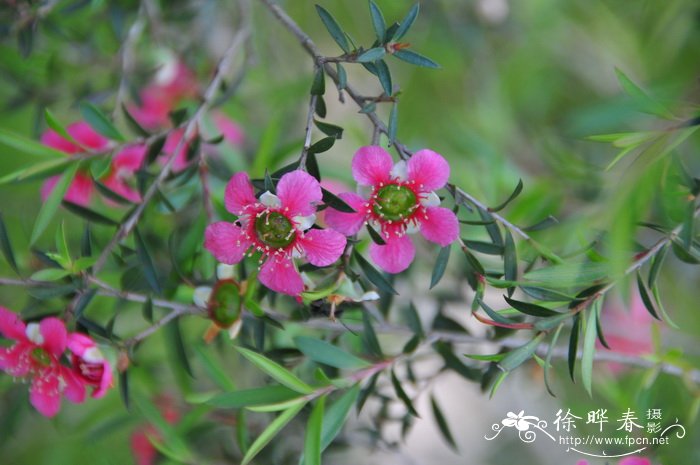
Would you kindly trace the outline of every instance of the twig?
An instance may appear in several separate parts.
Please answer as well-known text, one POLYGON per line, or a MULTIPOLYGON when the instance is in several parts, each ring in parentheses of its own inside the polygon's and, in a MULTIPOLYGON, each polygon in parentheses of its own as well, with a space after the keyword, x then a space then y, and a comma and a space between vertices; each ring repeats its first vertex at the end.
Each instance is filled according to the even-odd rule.
POLYGON ((306 123, 305 134, 305 140, 301 155, 299 161, 299 169, 306 171, 306 162, 308 154, 309 149, 311 145, 311 141, 313 128, 313 116, 315 111, 318 95, 311 95, 309 105, 306 123))
POLYGON ((219 88, 224 76, 230 67, 237 52, 250 33, 250 29, 245 25, 236 35, 218 65, 216 71, 205 92, 202 101, 192 117, 187 123, 182 137, 160 173, 145 193, 141 202, 129 217, 122 224, 113 238, 104 249, 93 267, 93 274, 97 274, 104 266, 113 249, 133 231, 149 202, 159 190, 160 186, 167 178, 171 172, 173 163, 178 154, 193 135, 198 128, 199 122, 211 104, 215 95, 219 88))
POLYGON ((120 47, 119 56, 121 72, 119 85, 115 99, 114 109, 112 115, 114 120, 122 107, 128 88, 127 82, 128 82, 127 76, 131 73, 134 62, 133 57, 135 45, 145 26, 147 13, 145 3, 141 3, 135 20, 129 29, 125 40, 120 47))

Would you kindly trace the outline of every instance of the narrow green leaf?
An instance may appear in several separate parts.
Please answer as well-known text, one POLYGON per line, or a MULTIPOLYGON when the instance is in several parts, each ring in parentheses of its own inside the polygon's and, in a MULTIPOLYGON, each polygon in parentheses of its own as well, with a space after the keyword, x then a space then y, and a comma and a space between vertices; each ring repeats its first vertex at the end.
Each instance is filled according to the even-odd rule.
POLYGON ((62 206, 69 211, 92 223, 96 223, 111 226, 119 226, 118 222, 99 213, 95 212, 95 211, 68 201, 63 201, 62 206))
POLYGON ((251 350, 240 347, 236 347, 239 353, 267 374, 282 384, 302 394, 309 394, 313 392, 313 388, 304 382, 295 375, 282 366, 262 355, 251 350))
MULTIPOLYGON (((517 256, 517 249, 511 233, 507 228, 505 231, 504 258, 504 278, 508 281, 517 281, 518 277, 517 256)), ((508 287, 508 296, 511 297, 515 290, 515 286, 508 287)))
POLYGON ((693 242, 694 236, 695 212, 695 200, 687 202, 686 212, 681 230, 679 234, 679 238, 686 249, 690 249, 693 242))
POLYGON ((487 314, 490 318, 496 322, 506 324, 512 324, 517 322, 517 321, 507 318, 502 315, 498 312, 494 310, 488 305, 480 298, 476 298, 479 305, 487 314))
POLYGON ((47 123, 49 127, 66 140, 75 144, 80 145, 67 131, 65 128, 52 113, 47 107, 44 111, 44 116, 47 123))
POLYGON ((339 126, 333 124, 322 122, 317 120, 313 120, 318 129, 328 136, 334 137, 337 139, 342 139, 343 132, 343 128, 339 126))
POLYGON ((507 200, 497 206, 489 209, 493 212, 497 212, 503 209, 513 200, 520 194, 523 188, 523 183, 521 178, 516 187, 507 200))
POLYGON ((144 319, 150 323, 153 323, 154 319, 153 310, 153 306, 152 301, 150 297, 148 297, 144 303, 142 309, 142 314, 144 319))
POLYGON ((604 335, 602 328, 601 319, 601 315, 602 307, 599 305, 595 307, 596 313, 596 321, 595 319, 597 337, 600 342, 606 349, 611 349, 607 342, 604 335))
POLYGON ((530 303, 515 300, 505 296, 504 297, 507 303, 517 310, 528 315, 539 317, 552 317, 561 315, 561 313, 555 311, 545 307, 538 305, 530 303))
POLYGON ((120 133, 105 114, 95 105, 88 101, 84 101, 79 104, 79 109, 82 116, 85 120, 95 131, 109 139, 121 142, 126 142, 126 138, 120 133))
POLYGON ((451 250, 451 246, 449 245, 441 248, 434 265, 431 277, 430 289, 436 286, 442 278, 445 272, 448 263, 451 250))
POLYGON ((405 49, 400 50, 396 50, 392 55, 401 60, 414 65, 424 67, 435 69, 439 69, 440 65, 430 59, 411 50, 405 49))
POLYGON ((298 349, 313 361, 341 369, 358 369, 370 366, 369 363, 345 351, 334 345, 322 340, 316 338, 299 336, 294 339, 298 349))
POLYGON ((418 15, 420 7, 420 3, 416 3, 409 11, 400 24, 394 35, 393 39, 398 41, 407 33, 415 21, 418 15))
POLYGON ((619 82, 624 91, 638 103, 641 111, 648 113, 667 119, 675 119, 674 115, 663 105, 651 97, 631 80, 626 74, 616 67, 615 71, 619 82))
POLYGON ((325 396, 321 396, 316 402, 307 422, 304 445, 304 457, 306 465, 321 465, 321 441, 325 402, 325 396))
POLYGON ((405 312, 404 313, 404 317, 408 326, 412 331, 416 335, 423 339, 425 335, 419 315, 413 303, 414 302, 410 302, 405 312))
POLYGON ((363 344, 366 348, 367 352, 377 357, 383 357, 382 349, 373 326, 372 327, 371 318, 367 312, 362 312, 363 326, 363 332, 361 338, 363 344))
POLYGON ((128 110, 126 106, 122 102, 121 108, 124 115, 127 123, 131 130, 137 135, 143 137, 149 137, 150 133, 143 128, 131 114, 128 110))
POLYGON ((661 318, 660 318, 652 300, 648 289, 644 283, 639 273, 637 273, 637 281, 639 293, 643 303, 648 312, 656 319, 661 321, 661 318))
POLYGON ((202 363, 202 365, 209 376, 215 383, 218 387, 227 392, 233 391, 235 389, 235 385, 231 380, 222 366, 202 345, 196 344, 194 348, 202 363))
POLYGON ((499 227, 492 215, 487 211, 479 208, 478 212, 480 216, 483 221, 489 223, 485 225, 486 231, 494 244, 499 246, 503 246, 504 244, 499 227))
POLYGON ((191 463, 194 456, 183 439, 173 426, 166 421, 161 414, 158 409, 151 401, 144 397, 139 396, 134 399, 139 410, 149 422, 157 429, 161 436, 162 440, 168 451, 174 454, 177 460, 187 463, 191 463))
POLYGON ((322 96, 325 92, 325 75, 323 67, 318 67, 314 76, 310 92, 311 95, 322 96))
POLYGON ((544 378, 545 386, 547 390, 552 397, 556 397, 552 389, 549 376, 551 365, 551 361, 554 349, 564 326, 562 322, 557 328, 550 342, 547 352, 543 369, 544 378))
POLYGON ((383 60, 379 60, 374 64, 376 65, 377 75, 386 96, 391 96, 393 93, 392 80, 390 71, 385 61, 383 60))
POLYGON ((647 282, 649 288, 653 288, 656 282, 657 277, 660 270, 662 266, 668 251, 669 245, 665 244, 657 253, 652 260, 647 282))
POLYGON ((178 363, 190 377, 194 378, 194 375, 191 366, 180 326, 180 322, 179 319, 175 319, 165 326, 167 335, 168 335, 170 348, 174 348, 174 354, 178 363))
POLYGON ((532 357, 546 333, 540 333, 527 343, 509 352, 498 364, 499 368, 507 372, 513 370, 532 357))
POLYGON ((161 293, 161 288, 156 270, 146 244, 143 240, 137 228, 134 231, 134 235, 136 250, 146 280, 154 293, 159 294, 161 293))
POLYGON ((488 242, 468 240, 464 240, 465 245, 470 249, 482 253, 490 255, 504 255, 504 245, 500 245, 488 242))
POLYGON ((559 223, 559 221, 553 216, 549 214, 546 218, 530 226, 522 228, 524 231, 531 232, 543 230, 559 223))
POLYGON ((31 166, 14 171, 4 176, 0 177, 0 184, 7 184, 13 182, 21 182, 42 179, 58 174, 63 173, 68 165, 77 164, 77 160, 69 157, 65 157, 60 159, 53 159, 35 164, 31 166))
POLYGON ((457 446, 448 424, 434 396, 432 394, 430 397, 433 415, 440 431, 443 437, 448 444, 453 450, 457 451, 457 446))
POLYGON ((15 134, 4 129, 0 128, 0 144, 3 144, 15 149, 24 154, 34 156, 40 158, 56 158, 65 159, 66 154, 62 152, 44 145, 34 140, 15 134))
POLYGON ((584 286, 608 277, 610 265, 602 262, 585 262, 583 263, 568 263, 559 265, 555 265, 530 271, 524 274, 523 278, 529 281, 546 284, 548 288, 565 288, 575 286, 584 286))
POLYGON ((317 12, 329 33, 335 41, 345 53, 350 53, 350 48, 346 36, 342 29, 330 13, 319 5, 316 5, 317 12))
POLYGON ((308 152, 309 154, 313 154, 322 153, 327 151, 331 149, 335 143, 336 139, 335 137, 325 137, 315 143, 309 147, 308 152))
POLYGON ((127 410, 130 410, 130 399, 128 377, 128 371, 122 371, 124 372, 119 372, 118 376, 119 380, 119 390, 120 396, 124 405, 127 410))
POLYGON ((2 213, 0 213, 0 247, 4 256, 6 260, 10 266, 15 272, 19 274, 18 268, 14 253, 9 236, 3 217, 2 213))
POLYGON ((366 224, 366 228, 373 242, 378 245, 386 245, 386 242, 381 236, 369 223, 366 224))
POLYGON ((348 213, 356 213, 354 209, 343 200, 331 192, 327 190, 322 188, 323 202, 330 207, 335 209, 341 212, 348 213))
POLYGON ((219 394, 207 400, 207 404, 214 406, 218 408, 233 409, 271 404, 288 401, 299 397, 299 393, 284 386, 278 385, 272 385, 259 388, 233 391, 219 394))
POLYGON ((394 102, 390 113, 388 131, 388 136, 391 143, 394 143, 396 139, 398 127, 398 103, 394 102))
POLYGON ((571 378, 575 383, 575 368, 577 356, 578 348, 578 341, 580 330, 580 322, 581 320, 580 313, 577 313, 574 318, 573 325, 571 331, 569 340, 568 357, 568 363, 569 373, 571 378))
POLYGON ((373 267, 361 254, 354 252, 353 255, 368 280, 376 286, 382 291, 390 294, 399 295, 383 274, 373 267))
POLYGON ((52 191, 42 206, 37 216, 31 236, 30 245, 33 245, 46 228, 57 211, 60 204, 75 176, 79 165, 75 163, 72 167, 68 168, 64 174, 60 178, 52 191))
POLYGON ((345 89, 347 84, 347 74, 344 67, 340 63, 336 63, 336 69, 338 77, 338 82, 337 86, 339 90, 345 89))
POLYGON ((415 409, 411 400, 404 390, 402 386, 393 369, 391 371, 391 381, 397 396, 403 402, 407 409, 410 414, 416 417, 420 417, 415 409))
POLYGON ((362 63, 368 63, 375 62, 383 58, 386 54, 386 50, 382 47, 376 47, 368 50, 359 55, 356 59, 357 62, 362 63))
POLYGON ((242 461, 241 465, 246 465, 251 462, 254 457, 302 410, 306 403, 300 403, 291 407, 275 418, 250 446, 242 461))
POLYGON ((378 41, 381 45, 384 43, 386 28, 386 23, 383 15, 380 8, 376 4, 373 0, 369 0, 370 13, 374 30, 378 41))
POLYGON ((367 400, 372 393, 374 393, 377 381, 380 373, 375 373, 369 380, 363 389, 361 390, 357 400, 357 414, 359 415, 363 408, 367 400))
POLYGON ((342 429, 350 410, 358 397, 361 388, 356 384, 346 392, 325 410, 321 435, 321 451, 324 451, 332 442, 342 429))
POLYGON ((115 202, 122 205, 133 205, 134 203, 133 201, 123 196, 111 189, 101 182, 97 180, 94 180, 94 183, 100 193, 106 198, 115 202))
POLYGON ((595 343, 597 336, 597 331, 596 318, 598 310, 600 306, 600 300, 596 300, 590 308, 585 330, 581 363, 581 372, 582 382, 584 387, 590 396, 592 396, 592 380, 593 364, 595 352, 595 343))
POLYGON ((49 268, 47 269, 43 269, 36 272, 31 275, 30 279, 34 281, 44 281, 46 282, 59 280, 71 274, 66 270, 54 268, 49 268))

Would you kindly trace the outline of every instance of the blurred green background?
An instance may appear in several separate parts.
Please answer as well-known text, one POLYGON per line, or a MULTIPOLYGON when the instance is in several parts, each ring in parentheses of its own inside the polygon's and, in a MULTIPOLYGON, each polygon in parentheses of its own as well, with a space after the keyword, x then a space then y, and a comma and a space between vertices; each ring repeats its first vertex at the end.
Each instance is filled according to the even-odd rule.
MULTIPOLYGON (((389 59, 395 85, 400 88, 398 137, 413 150, 426 147, 442 153, 452 164, 451 181, 490 205, 502 202, 522 178, 526 189, 504 215, 516 224, 530 225, 551 214, 560 220, 558 227, 535 234, 537 240, 564 256, 579 249, 608 231, 614 245, 635 238, 649 246, 647 232, 635 233, 635 223, 648 220, 670 227, 681 223, 687 193, 678 186, 675 164, 630 156, 607 173, 605 168, 619 150, 610 145, 586 140, 589 135, 665 128, 673 124, 644 113, 621 89, 614 68, 618 68, 682 119, 697 115, 700 92, 700 5, 695 0, 569 0, 428 0, 421 3, 421 14, 405 40, 416 50, 441 64, 440 71, 420 68, 389 59)), ((0 8, 0 86, 0 127, 37 139, 45 127, 43 112, 47 107, 66 124, 79 118, 76 103, 87 98, 109 109, 120 79, 118 51, 140 5, 136 1, 61 1, 18 46, 15 21, 22 2, 8 2, 0 8), (19 51, 31 41, 31 52, 25 59, 19 51)), ((271 157, 277 167, 296 157, 303 137, 312 63, 299 45, 256 0, 252 1, 254 39, 250 67, 237 95, 223 107, 246 131, 246 147, 227 160, 232 169, 248 168, 255 157, 271 157)), ((104 400, 79 407, 65 406, 60 417, 49 422, 27 408, 25 392, 4 375, 0 377, 0 451, 6 464, 131 463, 128 436, 143 419, 125 413, 116 389, 104 400)), ((149 26, 136 47, 136 67, 130 79, 137 88, 149 79, 149 63, 158 49, 167 48, 179 53, 205 83, 233 33, 239 14, 234 2, 198 1, 153 1, 160 11, 158 27, 149 26)), ((698 388, 665 377, 648 390, 642 381, 649 374, 630 370, 621 379, 601 377, 596 399, 585 401, 584 391, 568 382, 562 370, 558 385, 561 405, 587 411, 608 402, 620 409, 657 404, 678 415, 689 434, 671 447, 659 448, 654 464, 700 464, 699 429, 689 424, 689 409, 698 388)), ((540 374, 507 380, 505 388, 485 408, 474 394, 467 419, 447 413, 454 430, 471 432, 459 435, 462 454, 480 451, 472 463, 497 464, 512 462, 546 464, 577 463, 575 456, 524 452, 524 444, 495 445, 481 439, 499 417, 517 396, 553 414, 559 407, 543 396, 528 396, 521 391, 544 393, 540 374)), ((665 306, 682 329, 661 328, 664 348, 682 348, 686 360, 697 363, 700 320, 697 310, 698 270, 671 258, 660 276, 665 306)), ((346 127, 344 139, 318 160, 324 177, 351 183, 349 168, 353 151, 371 141, 371 125, 351 101, 340 105, 329 80, 326 100, 329 110, 326 120, 346 127)), ((1 209, 20 262, 31 263, 28 240, 40 203, 38 181, 24 184, 0 186, 1 209)), ((158 336, 144 346, 134 383, 145 392, 165 390, 178 398, 178 384, 161 361, 168 356, 158 336)), ((318 0, 360 44, 370 45, 374 36, 365 1, 318 0)), ((318 18, 312 1, 295 0, 280 3, 328 56, 341 54, 318 18)), ((382 463, 461 463, 465 460, 440 443, 433 452, 405 450, 412 460, 397 453, 382 459, 382 463)), ((696 134, 666 157, 681 160, 691 174, 700 172, 700 141, 696 134)), ((377 80, 358 65, 347 65, 349 80, 367 96, 382 92, 377 80)), ((0 304, 19 311, 29 302, 22 288, 0 287, 0 304)), ((405 0, 377 0, 388 22, 400 20, 413 3, 405 0)), ((7 147, 0 147, 0 176, 27 163, 7 147)), ((73 244, 78 244, 82 223, 66 213, 64 217, 73 244)), ((446 390, 476 392, 476 387, 451 379, 446 390)), ((186 333, 195 339, 205 324, 187 320, 186 333)), ((112 300, 102 299, 105 308, 93 310, 96 317, 110 315, 112 300)), ((127 333, 139 325, 120 319, 119 329, 127 333)), ((225 441, 230 431, 218 431, 208 439, 225 441)), ((391 107, 379 105, 379 113, 386 121, 391 107)), ((0 262, 0 276, 11 276, 11 269, 0 262)), ((621 252, 602 245, 597 251, 613 255, 621 252)), ((474 239, 485 237, 484 228, 473 228, 474 239)), ((294 458, 279 456, 274 463, 292 463, 294 458)), ((51 233, 39 243, 52 244, 51 233)))

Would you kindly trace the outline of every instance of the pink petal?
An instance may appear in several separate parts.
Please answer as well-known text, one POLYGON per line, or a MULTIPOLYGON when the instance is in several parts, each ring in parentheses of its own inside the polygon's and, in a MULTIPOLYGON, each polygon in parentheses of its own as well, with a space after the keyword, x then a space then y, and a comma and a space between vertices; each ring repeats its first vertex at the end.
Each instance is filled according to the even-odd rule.
POLYGON ((161 88, 163 93, 171 99, 175 104, 175 101, 188 97, 192 97, 196 95, 198 90, 198 85, 195 74, 182 62, 177 62, 177 70, 170 81, 162 84, 161 88))
POLYGON ((103 375, 101 379, 100 383, 97 389, 93 391, 92 396, 94 398, 99 398, 103 397, 106 393, 113 385, 113 378, 112 369, 110 364, 106 359, 103 363, 103 375))
POLYGON ((75 122, 66 128, 68 134, 84 147, 95 150, 100 150, 105 148, 109 145, 109 140, 98 133, 86 122, 82 121, 75 122))
POLYGON ((223 135, 225 140, 231 144, 231 145, 239 147, 243 145, 244 141, 244 131, 237 123, 221 112, 215 112, 213 115, 213 119, 216 126, 223 135))
POLYGON ((332 208, 328 208, 323 211, 326 224, 333 229, 348 236, 356 234, 362 227, 366 218, 366 210, 365 206, 366 201, 360 195, 353 193, 343 193, 338 195, 347 204, 357 212, 355 213, 345 213, 332 208))
POLYGON ((292 262, 289 258, 276 258, 272 255, 263 265, 258 276, 261 283, 273 291, 294 296, 299 295, 304 289, 302 278, 292 262))
POLYGON ((584 460, 581 460, 577 462, 577 465, 588 465, 588 461, 584 460))
POLYGON ((407 167, 408 180, 413 181, 420 186, 422 191, 433 191, 442 188, 447 183, 450 173, 450 167, 446 160, 439 154, 430 150, 425 149, 417 152, 408 160, 407 167))
POLYGON ((131 449, 137 465, 154 465, 157 457, 157 451, 149 439, 145 429, 133 433, 131 437, 131 449))
POLYGON ((390 173, 393 166, 393 162, 389 153, 379 146, 366 146, 360 148, 355 154, 352 161, 352 173, 354 178, 359 184, 367 186, 375 186, 381 183, 387 182, 390 178, 390 173))
POLYGON ((82 403, 85 399, 86 391, 84 383, 67 367, 62 367, 61 377, 65 383, 64 394, 68 400, 74 403, 82 403))
POLYGON ((48 318, 44 318, 40 323, 39 330, 44 340, 42 346, 52 354, 57 357, 60 357, 66 349, 68 340, 68 334, 65 325, 62 320, 54 317, 50 317, 48 318))
MULTIPOLYGON (((102 180, 102 182, 107 188, 134 203, 141 203, 141 196, 139 191, 135 188, 134 188, 124 180, 118 177, 116 173, 112 173, 107 178, 102 180)), ((109 199, 106 200, 111 203, 109 199)))
POLYGON ((393 236, 388 239, 385 239, 386 245, 379 245, 373 242, 370 245, 369 253, 373 261, 383 270, 389 273, 398 273, 403 271, 408 268, 415 256, 415 248, 411 239, 406 235, 399 237, 393 236))
POLYGON ((290 216, 307 216, 316 212, 316 205, 322 201, 322 192, 319 182, 312 176, 301 170, 295 170, 282 176, 276 188, 276 193, 280 200, 283 208, 286 209, 290 216))
POLYGON ((179 146, 179 149, 172 164, 172 171, 177 172, 181 171, 187 167, 188 163, 187 157, 188 147, 188 142, 181 144, 180 143, 184 135, 184 129, 179 129, 174 131, 173 131, 167 136, 163 151, 166 154, 160 158, 162 164, 166 164, 170 159, 173 154, 179 146))
POLYGON ((128 108, 129 112, 139 124, 145 128, 150 129, 166 126, 169 122, 169 113, 172 108, 172 104, 167 101, 161 94, 159 90, 155 90, 153 86, 149 86, 140 93, 141 106, 130 105, 128 108))
POLYGON ((25 323, 21 320, 17 314, 5 308, 0 306, 0 334, 6 338, 17 340, 22 340, 26 339, 25 333, 26 329, 25 323))
POLYGON ((9 348, 0 348, 0 369, 4 370, 10 375, 14 377, 22 377, 27 375, 31 369, 30 352, 37 347, 27 341, 22 341, 9 348))
POLYGON ((253 186, 247 173, 240 172, 233 175, 226 187, 224 199, 226 208, 230 212, 240 216, 244 212, 244 208, 248 205, 258 202, 254 194, 253 186))
POLYGON ((219 262, 227 264, 234 264, 238 263, 244 258, 246 250, 251 246, 251 241, 245 235, 242 229, 238 226, 234 224, 222 221, 211 224, 206 229, 204 247, 213 254, 219 262))
POLYGON ((42 134, 41 139, 42 144, 68 154, 72 154, 77 153, 81 151, 80 147, 69 141, 65 139, 53 130, 49 129, 42 134))
POLYGON ((36 374, 30 389, 30 402, 41 414, 47 417, 52 417, 56 415, 60 409, 61 400, 60 393, 60 382, 58 376, 50 369, 48 369, 36 374))
POLYGON ((128 146, 121 150, 112 160, 112 167, 116 170, 124 170, 132 173, 137 171, 142 164, 148 150, 147 146, 143 144, 137 144, 128 146))
POLYGON ((455 241, 459 235, 459 223, 455 214, 449 209, 441 207, 430 207, 425 210, 426 218, 421 218, 420 229, 421 234, 428 240, 444 247, 455 241))
POLYGON ((64 196, 64 200, 83 206, 87 206, 90 203, 93 191, 93 184, 91 179, 87 176, 81 173, 77 173, 64 196))
POLYGON ((335 262, 343 253, 346 243, 346 237, 337 231, 329 230, 311 229, 299 241, 308 261, 315 266, 327 266, 335 262))
POLYGON ((68 349, 73 353, 82 358, 87 350, 96 346, 95 342, 88 336, 84 334, 80 333, 72 333, 68 336, 67 345, 68 349))

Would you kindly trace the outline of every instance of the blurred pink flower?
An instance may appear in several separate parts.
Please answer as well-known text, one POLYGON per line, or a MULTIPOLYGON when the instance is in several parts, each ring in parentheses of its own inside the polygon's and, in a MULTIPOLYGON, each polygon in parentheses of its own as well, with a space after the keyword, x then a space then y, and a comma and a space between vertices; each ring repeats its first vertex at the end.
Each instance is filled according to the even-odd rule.
POLYGON ((365 223, 371 222, 378 226, 386 245, 378 245, 373 242, 370 246, 370 256, 379 267, 390 273, 398 273, 408 268, 415 255, 414 243, 406 234, 417 228, 426 239, 445 247, 458 238, 459 224, 456 216, 450 209, 439 207, 440 200, 434 191, 445 186, 451 172, 448 163, 440 154, 430 150, 420 150, 408 160, 393 164, 391 156, 380 146, 367 146, 359 149, 352 160, 352 174, 359 185, 369 190, 367 197, 348 192, 339 195, 356 213, 345 213, 329 207, 325 218, 330 227, 346 235, 352 235, 358 232, 365 223))
POLYGON ((71 401, 78 403, 83 402, 85 397, 85 388, 83 384, 68 367, 60 363, 60 359, 67 346, 68 334, 63 321, 53 317, 45 318, 38 323, 25 324, 16 314, 0 306, 0 335, 15 342, 12 346, 0 348, 0 369, 17 378, 30 378, 32 382, 30 389, 30 403, 45 417, 54 417, 60 409, 62 393, 71 401))
MULTIPOLYGON (((65 129, 68 133, 79 145, 65 139, 53 130, 48 130, 41 136, 41 142, 45 145, 70 155, 83 152, 87 149, 96 150, 102 150, 108 148, 109 140, 97 133, 83 120, 70 125, 65 129)), ((70 202, 86 207, 90 202, 94 187, 90 177, 86 172, 78 172, 73 180, 66 193, 64 199, 70 202)), ((41 187, 41 198, 45 201, 53 190, 60 176, 54 176, 47 179, 41 187)))
POLYGON ((92 339, 88 336, 78 333, 72 333, 68 338, 68 347, 72 354, 72 362, 74 373, 82 380, 83 384, 88 385, 93 387, 92 398, 100 398, 104 396, 113 383, 113 378, 111 366, 92 339))
MULTIPOLYGON (((131 436, 131 448, 137 465, 154 465, 158 454, 156 449, 149 438, 160 439, 160 435, 156 428, 151 425, 145 425, 138 428, 131 436)), ((156 401, 160 409, 161 414, 167 423, 174 424, 179 420, 180 414, 175 408, 171 399, 167 397, 162 397, 156 401)))
MULTIPOLYGON (((618 463, 618 465, 651 465, 651 461, 647 458, 637 457, 627 457, 622 459, 618 463)), ((579 460, 576 465, 589 465, 588 461, 584 460, 579 460)))
POLYGON ((238 173, 233 176, 226 187, 225 202, 227 210, 239 217, 237 223, 219 222, 208 225, 205 234, 205 247, 221 262, 227 264, 238 264, 251 248, 262 253, 261 261, 264 261, 258 279, 267 287, 276 292, 297 296, 304 290, 304 283, 292 260, 295 255, 305 256, 310 263, 316 266, 328 266, 337 260, 343 252, 346 244, 346 237, 334 230, 310 229, 315 221, 316 205, 322 201, 322 192, 317 180, 304 171, 296 170, 282 176, 276 188, 277 195, 266 192, 256 199, 250 179, 246 173, 238 173))
POLYGON ((243 129, 234 121, 222 112, 217 111, 212 113, 212 118, 217 128, 224 137, 224 140, 234 147, 242 147, 245 139, 243 129))
POLYGON ((141 144, 136 144, 125 147, 113 158, 110 169, 102 183, 111 190, 134 203, 140 203, 141 197, 139 191, 132 186, 129 181, 134 180, 134 174, 140 169, 148 150, 148 146, 141 144))
POLYGON ((167 137, 162 151, 163 153, 157 160, 163 165, 165 165, 173 154, 177 150, 172 166, 172 172, 179 172, 185 169, 188 165, 187 153, 189 149, 189 143, 192 139, 180 145, 182 139, 185 131, 184 129, 177 129, 170 132, 167 137))
MULTIPOLYGON (((601 314, 601 325, 605 339, 612 351, 629 355, 642 355, 651 353, 653 349, 651 326, 654 320, 646 309, 639 295, 635 290, 632 296, 628 310, 620 301, 609 301, 605 306, 601 314)), ((624 370, 624 366, 611 362, 608 367, 616 374, 624 370)), ((598 342, 599 348, 603 346, 598 342)))

